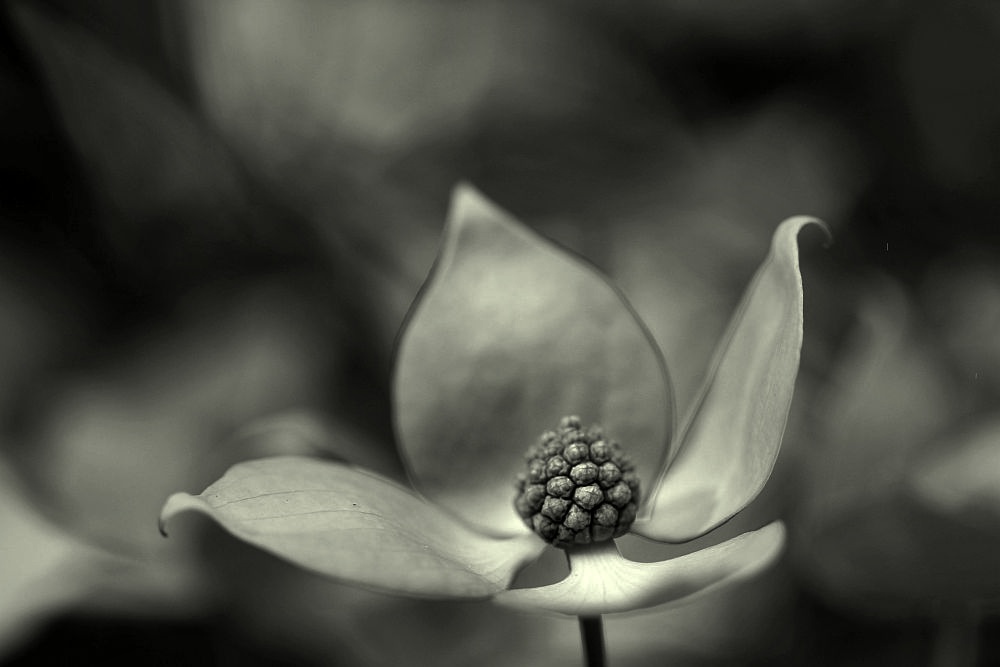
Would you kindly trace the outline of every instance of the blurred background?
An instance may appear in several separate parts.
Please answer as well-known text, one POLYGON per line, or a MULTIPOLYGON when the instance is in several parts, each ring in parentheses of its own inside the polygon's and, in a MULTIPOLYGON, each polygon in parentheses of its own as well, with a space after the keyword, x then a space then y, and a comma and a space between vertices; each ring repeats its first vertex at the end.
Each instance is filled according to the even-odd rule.
POLYGON ((802 370, 778 469, 737 529, 784 518, 791 541, 782 561, 759 579, 675 609, 607 620, 607 645, 613 665, 1000 665, 1000 132, 1000 3, 988 2, 814 0, 794 2, 427 0, 136 2, 125 0, 4 1, 0 28, 0 664, 14 666, 91 661, 173 665, 578 664, 576 622, 517 615, 488 604, 402 600, 320 581, 192 520, 167 541, 155 530, 159 507, 173 490, 199 491, 239 459, 282 452, 320 454, 330 433, 352 443, 349 458, 395 475, 388 391, 394 336, 434 257, 452 186, 466 180, 523 221, 592 261, 621 285, 665 352, 682 414, 726 322, 781 219, 804 213, 828 220, 836 242, 823 250, 819 233, 802 236, 806 323, 802 370))

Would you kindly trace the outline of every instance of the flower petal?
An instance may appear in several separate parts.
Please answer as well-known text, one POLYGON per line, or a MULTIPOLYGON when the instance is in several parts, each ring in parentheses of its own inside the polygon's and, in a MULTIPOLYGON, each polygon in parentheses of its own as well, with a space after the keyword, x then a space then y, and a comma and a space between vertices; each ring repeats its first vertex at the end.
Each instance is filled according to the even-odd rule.
POLYGON ((439 260, 401 335, 394 386, 396 428, 402 451, 419 490, 485 530, 502 534, 525 530, 511 503, 516 476, 523 466, 523 452, 565 415, 578 414, 586 424, 597 422, 630 453, 645 488, 649 488, 664 459, 673 421, 672 395, 660 353, 625 299, 596 271, 514 221, 467 186, 456 190, 439 260))
POLYGON ((299 457, 274 457, 237 464, 199 496, 181 493, 170 496, 161 513, 161 526, 180 511, 195 510, 209 515, 233 535, 310 570, 345 581, 392 592, 440 597, 487 597, 505 588, 521 565, 537 555, 544 545, 532 536, 501 540, 478 534, 448 514, 387 479, 337 463, 299 457))
POLYGON ((505 591, 494 599, 501 604, 533 611, 547 611, 580 616, 630 611, 677 601, 751 577, 774 561, 781 551, 785 538, 785 529, 779 521, 755 531, 749 532, 717 545, 676 558, 660 562, 644 563, 629 561, 622 557, 613 541, 601 544, 588 549, 570 552, 571 572, 564 580, 548 586, 505 591))
POLYGON ((773 236, 771 251, 753 279, 717 351, 713 369, 681 432, 679 453, 650 497, 647 519, 636 525, 635 531, 650 538, 669 541, 685 541, 707 532, 739 511, 759 493, 770 474, 780 446, 798 369, 803 327, 803 295, 798 263, 797 234, 807 224, 816 223, 829 233, 824 223, 810 217, 792 217, 780 225, 773 236))

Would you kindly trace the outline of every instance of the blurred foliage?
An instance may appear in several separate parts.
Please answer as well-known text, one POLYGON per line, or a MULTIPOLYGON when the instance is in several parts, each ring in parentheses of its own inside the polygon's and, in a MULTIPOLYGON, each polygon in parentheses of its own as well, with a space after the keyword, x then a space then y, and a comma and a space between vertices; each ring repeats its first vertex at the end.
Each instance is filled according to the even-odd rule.
MULTIPOLYGON (((527 2, 492 0, 365 3, 226 1, 21 0, 0 9, 0 454, 4 463, 0 589, 25 603, 0 606, 0 649, 11 665, 160 658, 174 664, 383 664, 421 658, 431 665, 478 662, 575 664, 578 649, 573 625, 503 613, 488 604, 457 608, 354 591, 292 570, 199 524, 165 542, 155 534, 155 513, 169 489, 198 490, 231 462, 262 453, 240 427, 289 408, 306 409, 384 458, 392 449, 387 394, 394 335, 433 257, 451 185, 464 179, 541 231, 588 257, 618 280, 661 344, 681 395, 686 397, 778 220, 801 212, 826 218, 836 243, 804 260, 807 321, 802 373, 776 480, 756 504, 762 523, 776 512, 788 518, 794 547, 785 563, 758 580, 670 615, 608 621, 612 664, 922 664, 999 664, 995 589, 986 589, 997 538, 996 441, 989 435, 999 391, 1000 255, 1000 5, 994 2, 697 2, 669 0, 527 2), (889 339, 880 348, 860 334, 859 321, 889 339), (942 566, 969 563, 959 586, 942 566)), ((313 451, 306 435, 285 444, 291 451, 313 451)))

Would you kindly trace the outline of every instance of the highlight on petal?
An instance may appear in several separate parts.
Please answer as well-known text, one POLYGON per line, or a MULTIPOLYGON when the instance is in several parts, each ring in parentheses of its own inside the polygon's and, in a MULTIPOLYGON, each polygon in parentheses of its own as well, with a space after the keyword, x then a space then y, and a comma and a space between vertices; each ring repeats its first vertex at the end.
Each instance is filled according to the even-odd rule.
POLYGON ((756 273, 716 353, 713 367, 699 397, 681 429, 679 453, 658 484, 647 506, 646 519, 635 526, 635 531, 650 538, 667 541, 686 541, 709 531, 739 511, 759 493, 773 469, 782 438, 798 370, 803 326, 803 290, 799 269, 797 235, 806 224, 818 224, 830 235, 825 223, 809 217, 793 217, 780 224, 773 237, 770 253, 756 273))
POLYGON ((456 189, 439 259, 400 336, 393 390, 395 424, 400 447, 418 489, 482 529, 504 535, 524 528, 512 505, 516 475, 523 466, 523 455, 545 430, 555 428, 563 415, 579 415, 585 424, 600 423, 607 434, 620 442, 634 461, 643 489, 649 489, 665 458, 673 422, 672 395, 660 353, 630 306, 599 272, 523 226, 467 186, 456 189))
POLYGON ((521 565, 535 557, 544 545, 528 533, 516 538, 497 539, 478 534, 441 509, 387 479, 337 463, 299 457, 275 457, 239 463, 197 497, 182 492, 169 497, 161 513, 161 529, 174 515, 190 509, 210 516, 234 536, 312 571, 352 583, 397 593, 437 597, 487 597, 505 588, 521 565))
POLYGON ((779 521, 755 531, 749 532, 717 545, 666 561, 651 563, 634 562, 623 558, 613 541, 569 552, 571 573, 558 583, 542 587, 504 591, 494 599, 501 604, 532 611, 546 611, 572 615, 586 616, 630 611, 683 600, 752 577, 772 563, 780 553, 785 539, 785 529, 779 521))

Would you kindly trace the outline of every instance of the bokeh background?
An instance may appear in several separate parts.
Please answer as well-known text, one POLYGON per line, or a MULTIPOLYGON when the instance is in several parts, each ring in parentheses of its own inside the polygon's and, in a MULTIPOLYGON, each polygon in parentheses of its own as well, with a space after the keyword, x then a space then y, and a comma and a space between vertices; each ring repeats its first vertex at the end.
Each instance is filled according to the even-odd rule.
POLYGON ((735 303, 782 219, 806 213, 828 220, 836 242, 825 250, 817 233, 801 238, 807 321, 802 368, 779 466, 763 496, 726 532, 740 532, 780 516, 788 524, 790 545, 779 564, 754 581, 674 609, 606 620, 613 665, 1000 665, 1000 133, 1000 6, 997 2, 590 0, 175 1, 49 0, 0 4, 0 664, 14 666, 77 662, 182 665, 578 664, 575 622, 504 612, 489 604, 402 600, 322 581, 234 541, 206 522, 185 521, 167 541, 155 530, 159 506, 173 490, 199 491, 236 460, 280 452, 323 454, 329 436, 351 444, 350 458, 395 475, 388 391, 394 336, 434 257, 451 189, 466 180, 529 224, 602 268, 622 286, 664 350, 682 413, 735 303))

